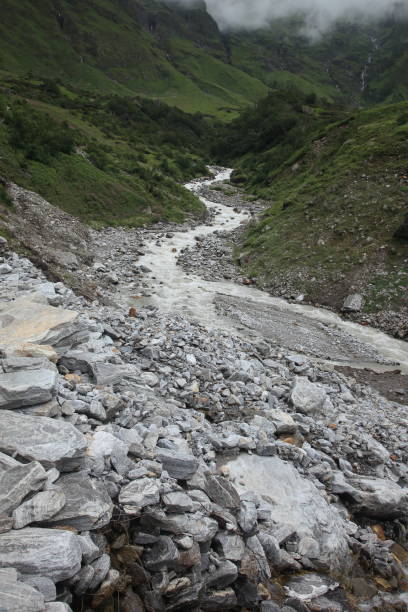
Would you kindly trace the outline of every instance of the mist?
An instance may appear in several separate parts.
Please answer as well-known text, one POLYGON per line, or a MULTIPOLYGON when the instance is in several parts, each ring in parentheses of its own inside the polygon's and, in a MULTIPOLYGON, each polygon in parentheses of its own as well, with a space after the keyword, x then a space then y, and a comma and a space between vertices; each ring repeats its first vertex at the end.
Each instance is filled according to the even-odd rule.
MULTIPOLYGON (((394 2, 390 0, 205 0, 209 14, 215 19, 221 29, 225 31, 242 29, 249 30, 265 27, 275 19, 298 14, 304 16, 305 26, 311 35, 315 35, 328 29, 339 19, 353 21, 369 21, 376 20, 389 14, 396 10, 408 12, 408 0, 394 2)), ((199 0, 172 0, 185 6, 195 6, 199 0)))

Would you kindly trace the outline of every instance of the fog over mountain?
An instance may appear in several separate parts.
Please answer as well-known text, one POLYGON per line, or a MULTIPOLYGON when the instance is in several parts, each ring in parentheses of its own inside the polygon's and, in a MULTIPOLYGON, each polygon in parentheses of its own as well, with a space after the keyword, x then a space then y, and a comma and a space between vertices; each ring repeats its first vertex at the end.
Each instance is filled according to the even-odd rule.
MULTIPOLYGON (((298 13, 305 15, 306 27, 312 35, 329 28, 337 19, 364 20, 370 20, 382 17, 396 10, 408 12, 408 0, 393 2, 389 0, 251 0, 205 0, 208 11, 217 22, 220 28, 224 30, 255 29, 265 26, 274 19, 289 16, 298 13)), ((193 6, 199 4, 198 0, 169 0, 187 6, 193 6)))

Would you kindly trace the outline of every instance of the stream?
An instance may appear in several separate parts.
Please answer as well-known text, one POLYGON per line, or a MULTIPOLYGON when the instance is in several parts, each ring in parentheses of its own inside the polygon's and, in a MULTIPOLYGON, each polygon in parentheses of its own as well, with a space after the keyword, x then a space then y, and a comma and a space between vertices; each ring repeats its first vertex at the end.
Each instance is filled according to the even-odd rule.
POLYGON ((248 212, 237 212, 231 207, 210 201, 199 194, 201 188, 229 178, 232 170, 224 169, 210 179, 194 181, 185 185, 188 189, 197 194, 206 207, 215 213, 210 225, 204 224, 188 231, 177 232, 170 238, 164 238, 150 244, 147 253, 138 262, 151 270, 151 295, 143 301, 158 307, 162 311, 180 313, 191 316, 205 325, 235 332, 245 336, 261 336, 296 353, 307 355, 317 362, 348 366, 355 368, 367 368, 380 373, 398 369, 404 374, 408 374, 408 343, 393 338, 378 330, 345 320, 331 311, 307 305, 290 303, 283 299, 274 297, 252 286, 247 286, 227 281, 206 281, 195 275, 187 274, 177 262, 181 249, 194 246, 196 237, 209 235, 217 230, 232 231, 251 217, 248 212), (222 315, 216 307, 215 302, 222 302, 222 315))

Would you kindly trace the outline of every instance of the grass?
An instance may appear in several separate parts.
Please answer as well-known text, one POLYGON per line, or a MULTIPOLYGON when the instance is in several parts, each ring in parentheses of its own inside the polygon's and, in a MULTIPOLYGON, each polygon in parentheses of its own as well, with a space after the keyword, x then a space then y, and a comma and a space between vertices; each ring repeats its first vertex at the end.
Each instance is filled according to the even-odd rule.
MULTIPOLYGON (((275 287, 281 286, 283 281, 317 300, 329 303, 342 298, 342 294, 354 286, 368 294, 366 310, 378 310, 384 304, 397 307, 408 304, 405 288, 408 271, 408 244, 393 237, 405 218, 408 181, 406 162, 408 151, 408 102, 398 104, 381 106, 349 115, 348 119, 322 127, 317 117, 314 130, 305 133, 304 141, 298 150, 281 157, 281 164, 268 166, 268 159, 274 159, 285 150, 281 143, 257 154, 247 152, 238 163, 237 177, 246 177, 248 190, 273 203, 258 223, 252 225, 246 234, 242 248, 248 255, 245 274, 258 277, 275 287)), ((320 110, 316 117, 325 115, 320 110)))

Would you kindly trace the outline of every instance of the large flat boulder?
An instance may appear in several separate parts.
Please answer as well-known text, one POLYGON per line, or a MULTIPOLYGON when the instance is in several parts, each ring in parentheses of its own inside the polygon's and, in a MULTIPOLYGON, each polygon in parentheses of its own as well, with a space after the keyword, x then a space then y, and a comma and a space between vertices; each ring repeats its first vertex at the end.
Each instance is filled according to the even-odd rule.
POLYGON ((270 504, 271 521, 274 525, 273 535, 280 543, 294 536, 298 543, 299 552, 323 568, 341 571, 347 568, 350 560, 346 531, 341 517, 324 498, 313 482, 301 476, 293 465, 284 461, 277 457, 262 457, 255 455, 242 455, 228 464, 231 476, 236 480, 238 491, 254 491, 270 504))
POLYGON ((61 525, 74 527, 80 531, 86 531, 98 529, 108 524, 111 518, 113 509, 113 504, 109 496, 103 483, 90 478, 85 472, 77 472, 79 473, 68 474, 63 476, 56 481, 55 486, 61 490, 65 497, 65 504, 61 510, 56 514, 52 518, 48 523, 54 525, 61 525))
POLYGON ((70 531, 27 527, 18 531, 11 531, 0 535, 0 568, 11 567, 15 568, 23 574, 28 574, 40 576, 46 576, 57 582, 68 579, 75 575, 81 567, 82 554, 79 537, 70 531))
POLYGON ((47 368, 49 367, 32 370, 22 370, 4 373, 0 373, 0 408, 5 409, 11 409, 37 405, 45 403, 51 400, 56 391, 58 376, 56 368, 47 368))
POLYGON ((51 346, 60 350, 66 350, 79 343, 86 340, 89 336, 88 331, 76 312, 53 307, 48 305, 45 295, 34 293, 13 301, 0 303, 0 345, 7 354, 18 353, 22 346, 27 343, 51 346))
POLYGON ((55 464, 63 464, 64 460, 82 457, 87 446, 86 440, 83 434, 71 424, 61 421, 46 417, 41 418, 20 414, 6 410, 0 410, 0 451, 10 455, 16 455, 30 461, 38 461, 46 467, 51 467, 55 464))

